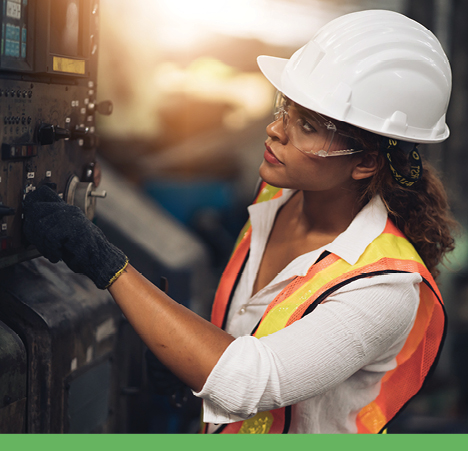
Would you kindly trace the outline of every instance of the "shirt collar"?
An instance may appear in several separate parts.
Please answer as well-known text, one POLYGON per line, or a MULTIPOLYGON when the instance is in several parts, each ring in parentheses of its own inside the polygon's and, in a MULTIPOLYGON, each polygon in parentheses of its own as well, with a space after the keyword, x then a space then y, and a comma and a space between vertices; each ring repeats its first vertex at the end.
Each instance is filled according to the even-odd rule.
MULTIPOLYGON (((356 216, 346 230, 336 237, 334 241, 326 245, 321 248, 305 254, 297 258, 286 267, 275 279, 283 279, 296 276, 301 276, 305 275, 310 267, 320 256, 325 251, 332 253, 341 258, 351 265, 355 264, 370 243, 382 233, 386 225, 387 219, 387 210, 380 197, 377 195, 367 204, 363 208, 356 216)), ((267 215, 270 218, 268 222, 272 224, 279 208, 294 194, 295 190, 284 189, 280 198, 249 206, 249 210, 251 217, 254 230, 257 223, 262 222, 260 218, 265 220, 267 215)))
POLYGON ((363 253, 369 244, 382 233, 385 228, 387 221, 387 211, 385 206, 378 194, 358 213, 346 230, 342 233, 331 243, 325 247, 328 251, 337 255, 351 265, 355 264, 363 253))

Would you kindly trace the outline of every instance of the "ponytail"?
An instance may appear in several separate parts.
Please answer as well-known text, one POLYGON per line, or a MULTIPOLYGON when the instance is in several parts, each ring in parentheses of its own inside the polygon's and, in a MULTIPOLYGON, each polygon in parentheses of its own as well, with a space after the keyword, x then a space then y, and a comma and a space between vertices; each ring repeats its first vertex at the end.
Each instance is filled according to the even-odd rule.
MULTIPOLYGON (((378 169, 374 176, 369 179, 364 180, 362 186, 362 201, 366 203, 375 195, 380 195, 387 209, 389 217, 411 242, 435 279, 440 273, 437 267, 447 253, 454 249, 454 241, 453 232, 458 228, 458 224, 451 214, 445 189, 435 170, 427 161, 423 161, 423 173, 419 181, 410 187, 403 186, 395 181, 384 153, 380 149, 381 136, 353 127, 353 138, 367 152, 378 150, 378 169)), ((396 148, 392 155, 392 163, 398 168, 401 173, 407 173, 410 165, 407 154, 396 148)))

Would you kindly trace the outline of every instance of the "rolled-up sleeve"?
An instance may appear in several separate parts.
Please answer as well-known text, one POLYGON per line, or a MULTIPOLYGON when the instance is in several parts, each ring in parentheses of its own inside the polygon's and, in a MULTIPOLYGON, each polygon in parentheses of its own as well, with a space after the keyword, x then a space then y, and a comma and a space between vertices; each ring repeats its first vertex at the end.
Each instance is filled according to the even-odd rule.
POLYGON ((201 391, 194 394, 204 399, 204 421, 208 423, 228 423, 250 418, 258 412, 294 404, 323 393, 344 382, 359 370, 368 366, 370 371, 383 373, 392 368, 392 362, 403 345, 414 322, 419 301, 419 284, 422 280, 419 274, 401 274, 382 275, 353 281, 333 294, 310 314, 281 330, 260 339, 250 336, 239 337, 228 347, 212 371, 201 391))

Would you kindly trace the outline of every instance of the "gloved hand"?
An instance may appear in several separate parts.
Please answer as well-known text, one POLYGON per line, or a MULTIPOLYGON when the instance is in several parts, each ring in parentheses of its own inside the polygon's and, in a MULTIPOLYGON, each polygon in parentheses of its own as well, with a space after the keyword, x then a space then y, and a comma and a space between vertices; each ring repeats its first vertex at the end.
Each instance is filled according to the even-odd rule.
POLYGON ((122 273, 128 263, 128 259, 123 252, 108 241, 100 229, 91 222, 78 207, 67 204, 52 189, 44 185, 27 195, 23 203, 24 221, 23 228, 26 239, 35 246, 52 264, 62 260, 75 272, 84 274, 92 280, 99 289, 106 289, 122 273))

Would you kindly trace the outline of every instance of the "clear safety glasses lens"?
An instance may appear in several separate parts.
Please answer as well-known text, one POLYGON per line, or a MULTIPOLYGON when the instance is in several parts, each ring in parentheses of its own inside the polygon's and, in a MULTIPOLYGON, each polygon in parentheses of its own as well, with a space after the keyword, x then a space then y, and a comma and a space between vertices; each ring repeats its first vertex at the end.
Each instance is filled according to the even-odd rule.
POLYGON ((324 157, 346 155, 362 151, 363 150, 350 149, 348 143, 350 136, 346 135, 339 131, 333 122, 320 114, 297 105, 279 92, 276 97, 274 112, 276 121, 282 118, 284 130, 293 146, 305 154, 324 157))

